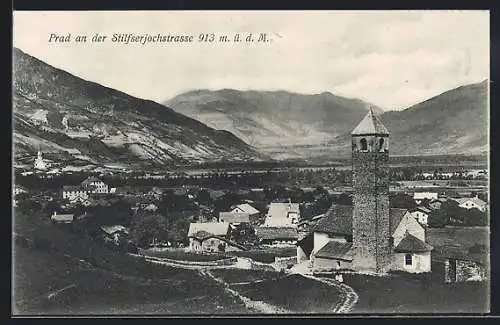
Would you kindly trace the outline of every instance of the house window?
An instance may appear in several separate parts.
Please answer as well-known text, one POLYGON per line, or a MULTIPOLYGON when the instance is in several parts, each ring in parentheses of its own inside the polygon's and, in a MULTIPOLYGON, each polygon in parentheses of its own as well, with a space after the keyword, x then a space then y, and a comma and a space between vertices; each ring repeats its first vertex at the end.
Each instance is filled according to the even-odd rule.
POLYGON ((360 141, 361 150, 363 151, 367 151, 368 150, 367 147, 367 140, 364 138, 363 137, 360 141))
POLYGON ((410 254, 405 254, 405 265, 407 266, 411 266, 412 264, 412 255, 410 254))

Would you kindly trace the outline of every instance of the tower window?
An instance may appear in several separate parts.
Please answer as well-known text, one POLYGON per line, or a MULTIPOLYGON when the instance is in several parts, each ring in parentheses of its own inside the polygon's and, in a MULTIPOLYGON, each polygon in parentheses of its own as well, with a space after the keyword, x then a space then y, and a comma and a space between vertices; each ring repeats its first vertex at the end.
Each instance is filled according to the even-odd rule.
POLYGON ((367 147, 367 140, 364 138, 363 137, 360 141, 361 150, 363 151, 367 151, 368 150, 367 147))
POLYGON ((384 149, 384 139, 382 138, 380 138, 379 143, 379 150, 381 153, 384 149))
POLYGON ((410 266, 412 265, 412 254, 405 254, 405 265, 410 266))

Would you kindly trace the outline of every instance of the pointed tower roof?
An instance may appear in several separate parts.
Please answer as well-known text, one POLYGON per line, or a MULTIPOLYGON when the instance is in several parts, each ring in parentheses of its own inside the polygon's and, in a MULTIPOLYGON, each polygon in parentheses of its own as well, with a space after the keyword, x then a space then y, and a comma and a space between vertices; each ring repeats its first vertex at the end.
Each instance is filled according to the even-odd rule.
POLYGON ((371 106, 368 113, 358 125, 352 132, 351 135, 372 135, 376 134, 381 135, 389 135, 389 132, 379 119, 374 113, 371 106))

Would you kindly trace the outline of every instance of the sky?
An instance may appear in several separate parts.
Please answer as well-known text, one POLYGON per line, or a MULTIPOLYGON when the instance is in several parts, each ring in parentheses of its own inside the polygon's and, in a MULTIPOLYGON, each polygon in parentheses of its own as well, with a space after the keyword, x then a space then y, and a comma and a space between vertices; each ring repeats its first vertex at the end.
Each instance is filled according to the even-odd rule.
POLYGON ((338 95, 366 100, 386 110, 401 110, 453 88, 489 78, 489 11, 483 11, 219 11, 93 11, 72 12, 68 11, 15 11, 13 22, 13 46, 49 64, 78 76, 141 98, 163 102, 183 92, 196 89, 283 90, 306 94, 329 92, 338 95), (111 41, 111 36, 115 34, 193 35, 194 43, 173 43, 121 44, 111 41), (215 34, 215 38, 226 34, 231 40, 238 32, 243 39, 251 33, 256 39, 260 33, 266 33, 270 42, 198 42, 199 34, 215 34), (63 36, 71 32, 72 43, 48 42, 52 33, 63 36), (95 33, 108 36, 104 42, 90 42, 95 33), (75 43, 76 35, 87 35, 87 42, 75 43))

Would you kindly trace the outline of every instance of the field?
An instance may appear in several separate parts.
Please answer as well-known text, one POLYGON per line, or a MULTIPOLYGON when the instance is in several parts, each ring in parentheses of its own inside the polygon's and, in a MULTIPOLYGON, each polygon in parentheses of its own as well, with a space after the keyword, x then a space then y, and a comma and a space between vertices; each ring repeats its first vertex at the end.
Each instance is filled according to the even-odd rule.
POLYGON ((435 248, 435 252, 439 252, 443 249, 451 249, 456 250, 467 255, 469 248, 477 244, 485 245, 489 247, 490 236, 489 227, 447 227, 445 228, 429 228, 427 231, 427 241, 435 248))
MULTIPOLYGON (((355 274, 346 274, 343 281, 353 288, 359 296, 358 302, 354 308, 353 313, 381 313, 385 314, 400 313, 410 314, 415 313, 483 313, 488 312, 489 305, 488 284, 475 282, 448 284, 439 279, 420 279, 414 276, 396 275, 389 277, 378 277, 355 274)), ((443 265, 433 265, 433 269, 437 271, 443 265)))
POLYGON ((188 312, 200 314, 213 313, 241 313, 246 311, 245 306, 237 300, 227 295, 219 285, 206 279, 197 272, 164 267, 163 268, 171 273, 169 277, 153 279, 146 277, 131 276, 93 267, 86 267, 65 258, 26 248, 18 245, 15 249, 13 286, 14 292, 13 313, 24 315, 55 314, 142 314, 146 313, 175 314, 188 312), (47 299, 48 294, 69 286, 74 286, 62 292, 51 300, 47 299))
POLYGON ((323 283, 295 274, 273 279, 269 279, 264 281, 232 285, 231 287, 236 290, 242 295, 257 301, 262 301, 272 305, 280 307, 293 313, 331 313, 333 307, 337 304, 339 297, 339 293, 337 289, 323 283))

